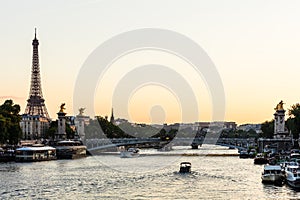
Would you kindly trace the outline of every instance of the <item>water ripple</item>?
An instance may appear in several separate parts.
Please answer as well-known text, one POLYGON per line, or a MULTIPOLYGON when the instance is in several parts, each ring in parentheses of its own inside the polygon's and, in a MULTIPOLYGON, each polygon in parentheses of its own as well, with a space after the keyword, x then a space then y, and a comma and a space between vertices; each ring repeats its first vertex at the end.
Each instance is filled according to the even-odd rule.
MULTIPOLYGON (((281 187, 261 184, 260 175, 262 171, 262 166, 253 165, 253 160, 247 159, 239 159, 235 157, 211 157, 201 158, 197 157, 179 158, 175 164, 174 159, 168 160, 168 157, 151 156, 143 158, 139 160, 131 159, 121 159, 111 156, 112 161, 112 165, 125 169, 145 168, 145 173, 137 172, 134 170, 128 173, 116 170, 105 165, 96 158, 89 158, 77 160, 68 160, 34 163, 11 163, 0 164, 0 178, 1 176, 0 189, 1 199, 58 199, 159 199, 251 199, 255 196, 256 199, 272 199, 277 198, 288 199, 295 199, 300 198, 299 194, 286 186, 281 187), (178 173, 180 161, 188 161, 192 163, 192 174, 182 174, 178 173), (168 163, 167 167, 158 167, 162 161, 168 163), (158 166, 157 170, 153 170, 153 166, 158 166)), ((111 159, 107 155, 104 159, 111 159)))

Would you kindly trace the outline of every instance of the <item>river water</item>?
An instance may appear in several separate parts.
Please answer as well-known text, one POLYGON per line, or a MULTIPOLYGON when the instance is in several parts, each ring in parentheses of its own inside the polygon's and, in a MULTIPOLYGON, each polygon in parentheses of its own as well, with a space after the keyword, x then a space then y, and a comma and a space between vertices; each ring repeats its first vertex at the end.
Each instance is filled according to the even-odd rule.
POLYGON ((160 153, 155 150, 145 150, 141 152, 141 156, 136 158, 122 158, 114 154, 93 156, 76 160, 61 160, 31 163, 0 163, 0 198, 3 199, 300 199, 300 192, 295 191, 285 185, 281 186, 265 185, 261 183, 261 174, 263 167, 262 165, 254 165, 252 159, 240 159, 236 156, 203 156, 210 153, 217 154, 236 153, 236 150, 230 150, 220 147, 207 145, 197 150, 190 150, 189 147, 177 147, 171 152, 160 153), (179 163, 183 161, 187 161, 192 163, 192 174, 178 174, 179 163), (186 156, 178 156, 184 152, 186 156))

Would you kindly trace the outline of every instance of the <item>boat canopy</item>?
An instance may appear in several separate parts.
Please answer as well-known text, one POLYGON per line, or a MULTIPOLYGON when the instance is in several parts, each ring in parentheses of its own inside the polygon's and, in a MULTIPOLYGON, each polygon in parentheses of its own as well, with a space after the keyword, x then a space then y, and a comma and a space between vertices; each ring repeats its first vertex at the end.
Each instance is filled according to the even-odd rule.
POLYGON ((25 147, 17 148, 16 151, 33 151, 46 150, 44 151, 49 150, 57 150, 55 148, 47 146, 43 146, 45 147, 25 147))
POLYGON ((191 165, 191 163, 189 162, 181 162, 180 165, 191 165))
POLYGON ((279 170, 280 171, 282 169, 281 166, 277 165, 265 165, 264 168, 264 170, 279 170))
POLYGON ((57 142, 57 145, 62 146, 79 146, 83 144, 79 141, 69 140, 65 140, 57 142))

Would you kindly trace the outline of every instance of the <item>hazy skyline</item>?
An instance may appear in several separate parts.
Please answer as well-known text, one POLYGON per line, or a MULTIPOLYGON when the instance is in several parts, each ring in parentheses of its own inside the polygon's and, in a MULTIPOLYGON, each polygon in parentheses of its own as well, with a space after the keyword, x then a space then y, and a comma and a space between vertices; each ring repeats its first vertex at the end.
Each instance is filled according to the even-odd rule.
MULTIPOLYGON (((20 104, 23 113, 25 108, 30 86, 32 47, 31 43, 34 36, 34 28, 37 27, 37 37, 40 43, 39 50, 43 95, 50 116, 55 119, 61 103, 66 103, 67 113, 71 115, 77 114, 77 108, 73 108, 73 91, 77 76, 83 64, 92 51, 104 42, 114 36, 124 32, 142 28, 158 28, 171 30, 184 35, 195 41, 203 48, 214 63, 222 80, 226 97, 226 121, 235 121, 239 124, 246 123, 259 123, 273 118, 274 108, 281 99, 285 102, 285 109, 300 101, 300 96, 298 92, 300 55, 300 24, 299 1, 246 1, 230 0, 226 1, 216 0, 208 1, 136 1, 99 0, 83 1, 29 1, 2 1, 0 14, 1 30, 0 66, 2 71, 0 75, 0 97, 1 103, 6 99, 12 98, 16 104, 20 104)), ((129 106, 132 120, 137 121, 151 121, 151 116, 147 115, 154 106, 153 112, 166 118, 168 123, 178 121, 180 113, 169 115, 176 106, 176 99, 164 91, 159 92, 168 102, 162 102, 155 98, 150 101, 145 101, 143 97, 149 100, 147 95, 155 97, 160 88, 146 87, 139 93, 135 93, 129 106), (165 106, 165 114, 156 106, 155 102, 165 106)), ((148 51, 129 55, 114 63, 115 71, 110 71, 110 78, 101 80, 107 82, 106 91, 110 90, 109 86, 119 80, 119 76, 112 76, 119 72, 118 67, 128 69, 135 65, 141 65, 159 63, 175 67, 187 65, 178 59, 167 54, 148 51)), ((211 121, 211 107, 210 96, 204 84, 200 79, 198 96, 201 121, 211 121)), ((95 112, 86 107, 86 114, 110 115, 111 107, 109 96, 103 98, 104 93, 98 90, 95 94, 95 101, 106 101, 105 105, 95 103, 95 112)), ((118 110, 114 110, 115 117, 124 117, 118 110)), ((186 71, 185 77, 193 76, 192 71, 186 71)))

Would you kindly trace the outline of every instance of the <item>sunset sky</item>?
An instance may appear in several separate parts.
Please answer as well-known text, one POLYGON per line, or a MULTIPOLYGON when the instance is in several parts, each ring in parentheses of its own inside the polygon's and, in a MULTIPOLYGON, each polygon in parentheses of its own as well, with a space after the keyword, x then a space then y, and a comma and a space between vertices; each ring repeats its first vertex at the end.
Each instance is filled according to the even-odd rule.
MULTIPOLYGON (((37 37, 40 43, 39 52, 43 94, 49 114, 54 119, 61 103, 66 103, 66 112, 70 115, 78 114, 78 107, 73 107, 73 99, 74 87, 81 68, 92 52, 100 45, 114 36, 125 32, 143 28, 154 28, 171 30, 186 36, 201 46, 213 62, 222 80, 226 99, 225 121, 234 121, 239 124, 248 123, 260 123, 273 118, 274 108, 279 101, 284 100, 286 110, 293 104, 300 102, 300 1, 296 0, 225 0, 190 0, 186 1, 166 0, 68 0, 41 1, 34 0, 20 1, 1 1, 0 23, 1 29, 0 46, 0 85, 0 97, 1 103, 6 99, 12 99, 19 105, 24 113, 30 87, 32 48, 31 42, 34 37, 34 28, 37 27, 37 37)), ((110 115, 111 107, 118 108, 117 103, 122 99, 112 100, 114 89, 123 76, 135 67, 150 64, 158 64, 174 68, 191 86, 197 99, 199 112, 198 121, 211 121, 213 108, 209 90, 206 86, 205 79, 192 71, 188 63, 177 57, 165 52, 146 50, 131 53, 114 61, 103 77, 99 79, 95 91, 94 110, 84 105, 87 115, 110 115)), ((157 84, 137 85, 137 89, 131 93, 127 108, 130 121, 152 123, 177 122, 182 120, 180 106, 176 91, 171 91, 157 84)), ((115 118, 129 117, 120 109, 114 109, 115 118)))

